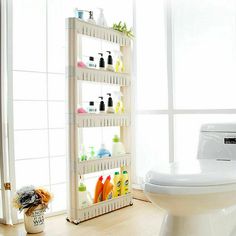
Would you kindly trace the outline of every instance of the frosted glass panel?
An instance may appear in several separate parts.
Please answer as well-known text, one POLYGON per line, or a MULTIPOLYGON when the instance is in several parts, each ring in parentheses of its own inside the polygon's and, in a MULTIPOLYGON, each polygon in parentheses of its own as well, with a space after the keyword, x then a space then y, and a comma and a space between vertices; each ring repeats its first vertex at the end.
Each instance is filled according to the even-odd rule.
POLYGON ((66 184, 61 184, 59 185, 53 185, 51 188, 51 192, 53 193, 54 197, 53 201, 51 205, 52 207, 52 211, 58 211, 65 210, 66 208, 66 198, 67 200, 66 191, 66 184))
POLYGON ((53 129, 49 131, 49 135, 50 149, 50 156, 64 156, 66 152, 66 134, 64 129, 53 130, 53 129))
POLYGON ((192 0, 190 1, 180 0, 173 1, 174 7, 174 12, 173 21, 174 25, 173 36, 174 54, 175 102, 176 108, 188 108, 192 109, 197 108, 201 109, 214 108, 236 108, 236 95, 235 90, 236 82, 235 78, 236 74, 236 69, 235 65, 236 61, 236 30, 235 32, 236 24, 235 18, 236 12, 236 1, 230 0, 226 2, 221 0, 192 0))
POLYGON ((175 120, 175 159, 179 161, 182 161, 196 159, 197 155, 198 141, 200 128, 202 124, 206 123, 229 122, 236 122, 236 115, 232 115, 229 114, 225 115, 176 115, 175 120))
POLYGON ((48 74, 48 99, 51 100, 65 100, 65 96, 66 86, 65 88, 66 83, 65 79, 65 75, 53 74, 48 74))
POLYGON ((27 160, 22 161, 24 160, 17 161, 15 162, 16 174, 17 178, 16 179, 16 187, 17 189, 23 187, 21 186, 30 185, 39 186, 48 185, 49 183, 49 163, 48 158, 43 158, 45 159, 27 160))
POLYGON ((34 129, 47 128, 47 104, 46 102, 42 102, 34 101, 35 102, 29 101, 25 102, 19 101, 15 102, 14 103, 14 128, 17 129, 34 129))
POLYGON ((66 106, 64 102, 50 102, 48 103, 49 111, 49 127, 52 128, 64 128, 66 123, 65 118, 66 117, 65 110, 66 106))
POLYGON ((15 157, 17 159, 34 158, 43 157, 47 157, 48 155, 48 132, 45 130, 38 130, 34 131, 14 131, 15 157))
POLYGON ((65 25, 67 17, 74 17, 74 7, 78 7, 78 3, 74 0, 51 0, 47 1, 48 9, 48 68, 49 72, 65 73, 65 42, 66 36, 65 25))
POLYGON ((13 91, 14 99, 31 100, 46 100, 47 96, 47 87, 46 74, 40 73, 20 72, 13 72, 13 91))
POLYGON ((89 149, 89 147, 94 146, 96 150, 97 151, 101 144, 102 140, 102 128, 84 128, 82 132, 83 134, 83 143, 88 151, 89 149))
MULTIPOLYGON (((161 164, 169 161, 168 132, 168 115, 138 115, 137 120, 136 148, 136 170, 140 178, 145 176, 148 170, 157 166, 161 164)), ((138 182, 143 180, 135 180, 138 182)))
POLYGON ((50 158, 50 166, 51 184, 61 183, 66 182, 66 158, 64 157, 52 157, 54 158, 50 158))
POLYGON ((14 0, 13 7, 13 50, 14 54, 13 61, 13 70, 20 70, 39 71, 41 72, 46 71, 46 7, 46 0, 14 0))
POLYGON ((137 90, 138 94, 137 99, 137 103, 138 109, 167 109, 167 83, 166 54, 165 31, 164 0, 160 0, 158 1, 148 1, 148 5, 146 1, 137 1, 137 16, 136 20, 137 30, 136 36, 137 44, 137 90), (155 16, 155 21, 150 18, 151 16, 155 16))

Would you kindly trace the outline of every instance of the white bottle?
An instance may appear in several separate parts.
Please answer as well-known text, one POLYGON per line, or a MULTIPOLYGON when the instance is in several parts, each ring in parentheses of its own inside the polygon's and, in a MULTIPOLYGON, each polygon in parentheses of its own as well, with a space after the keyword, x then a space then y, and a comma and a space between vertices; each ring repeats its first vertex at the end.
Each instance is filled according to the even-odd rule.
POLYGON ((97 20, 97 24, 104 27, 107 27, 107 23, 105 18, 104 13, 102 8, 97 8, 101 11, 100 12, 99 16, 97 20))
POLYGON ((115 135, 113 139, 112 152, 112 157, 115 157, 120 156, 125 154, 125 150, 123 145, 120 141, 120 137, 119 139, 118 135, 115 135))
POLYGON ((86 189, 86 185, 82 183, 80 183, 80 186, 78 188, 78 203, 79 209, 85 208, 92 205, 92 198, 90 194, 86 189))

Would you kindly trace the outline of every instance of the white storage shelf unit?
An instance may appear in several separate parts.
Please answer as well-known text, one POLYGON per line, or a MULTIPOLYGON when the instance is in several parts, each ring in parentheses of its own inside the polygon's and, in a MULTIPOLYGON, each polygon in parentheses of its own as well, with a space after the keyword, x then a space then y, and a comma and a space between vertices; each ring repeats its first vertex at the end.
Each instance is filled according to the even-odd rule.
POLYGON ((78 209, 78 188, 80 176, 91 173, 118 168, 126 169, 129 173, 129 180, 131 184, 131 163, 132 157, 131 126, 132 122, 131 89, 131 40, 124 34, 109 28, 102 27, 85 22, 75 18, 67 18, 67 55, 68 59, 67 72, 68 132, 68 138, 69 172, 68 170, 69 192, 68 221, 78 223, 92 218, 127 206, 132 205, 132 197, 131 190, 129 194, 98 203, 83 209, 78 209), (80 161, 78 157, 79 153, 78 147, 81 143, 81 139, 79 129, 89 127, 108 127, 110 126, 120 126, 120 135, 127 154, 117 157, 110 157, 92 160, 80 161), (86 81, 97 83, 103 83, 118 86, 123 94, 123 101, 125 105, 125 114, 80 114, 76 113, 77 108, 77 104, 81 102, 81 82, 86 81), (99 40, 105 40, 109 42, 115 43, 120 45, 120 49, 123 54, 123 62, 126 69, 124 73, 118 73, 95 69, 77 67, 77 58, 81 57, 81 53, 82 41, 80 37, 84 35, 93 37, 99 40))

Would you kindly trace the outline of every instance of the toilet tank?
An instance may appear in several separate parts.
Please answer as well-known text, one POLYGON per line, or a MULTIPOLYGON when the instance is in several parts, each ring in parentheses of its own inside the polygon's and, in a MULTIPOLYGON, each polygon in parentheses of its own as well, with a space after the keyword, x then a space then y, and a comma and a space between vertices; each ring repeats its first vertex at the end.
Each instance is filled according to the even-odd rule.
POLYGON ((236 123, 224 123, 220 124, 206 124, 202 125, 200 132, 198 150, 198 154, 197 158, 200 159, 207 159, 230 160, 236 160, 236 123))

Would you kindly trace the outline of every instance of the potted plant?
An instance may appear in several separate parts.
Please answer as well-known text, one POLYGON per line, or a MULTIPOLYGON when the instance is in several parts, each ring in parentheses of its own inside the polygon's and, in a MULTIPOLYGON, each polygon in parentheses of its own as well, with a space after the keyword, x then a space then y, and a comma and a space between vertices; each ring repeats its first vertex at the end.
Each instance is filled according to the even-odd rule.
POLYGON ((42 188, 36 188, 33 186, 27 186, 18 190, 13 200, 13 204, 15 208, 16 208, 21 212, 23 209, 24 213, 24 223, 27 233, 38 233, 43 231, 45 226, 44 223, 44 213, 48 207, 49 202, 52 200, 52 194, 50 193, 46 190, 42 188))

